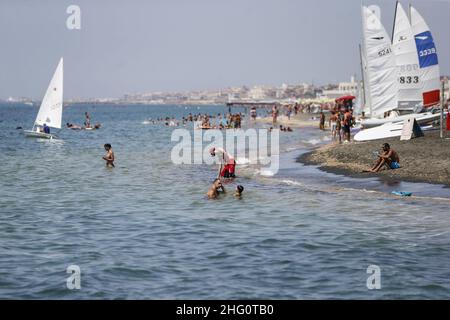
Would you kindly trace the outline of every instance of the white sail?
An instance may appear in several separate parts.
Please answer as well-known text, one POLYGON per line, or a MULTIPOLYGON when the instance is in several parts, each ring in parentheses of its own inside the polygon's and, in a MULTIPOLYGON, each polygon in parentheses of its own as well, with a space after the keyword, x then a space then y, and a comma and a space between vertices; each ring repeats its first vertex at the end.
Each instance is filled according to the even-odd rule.
POLYGON ((37 117, 35 121, 35 125, 39 125, 41 126, 45 124, 50 127, 57 128, 61 128, 62 117, 63 99, 63 58, 61 58, 54 74, 51 80, 41 104, 37 117))
POLYGON ((419 61, 421 84, 421 89, 424 107, 430 107, 440 103, 440 90, 441 86, 440 81, 440 72, 436 47, 432 35, 428 26, 422 17, 415 8, 411 7, 411 23, 414 36, 415 36, 416 52, 419 61))
POLYGON ((397 2, 392 42, 392 46, 395 57, 397 68, 398 94, 398 110, 419 111, 422 109, 422 94, 419 67, 419 63, 414 36, 408 17, 401 4, 397 2))
POLYGON ((395 58, 391 46, 391 41, 385 29, 376 15, 364 5, 362 9, 363 23, 363 37, 366 57, 367 68, 366 83, 368 96, 366 96, 369 107, 371 117, 383 118, 385 112, 397 108, 397 93, 398 89, 397 80, 397 72, 395 58))

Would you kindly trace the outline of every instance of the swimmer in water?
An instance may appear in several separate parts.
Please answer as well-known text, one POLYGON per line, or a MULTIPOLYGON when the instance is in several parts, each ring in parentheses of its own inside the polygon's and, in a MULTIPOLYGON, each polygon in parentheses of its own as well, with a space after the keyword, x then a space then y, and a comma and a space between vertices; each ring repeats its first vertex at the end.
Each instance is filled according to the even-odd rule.
POLYGON ((226 192, 225 189, 222 184, 220 179, 218 178, 216 178, 210 188, 207 193, 207 197, 210 199, 215 199, 219 196, 219 192, 224 193, 226 192))
POLYGON ((242 185, 238 185, 236 188, 235 193, 235 197, 240 198, 242 197, 242 194, 244 190, 244 187, 242 185))
POLYGON ((114 162, 114 153, 112 149, 111 144, 108 143, 104 145, 104 147, 107 153, 106 154, 103 158, 106 162, 106 166, 111 168, 115 167, 114 162))

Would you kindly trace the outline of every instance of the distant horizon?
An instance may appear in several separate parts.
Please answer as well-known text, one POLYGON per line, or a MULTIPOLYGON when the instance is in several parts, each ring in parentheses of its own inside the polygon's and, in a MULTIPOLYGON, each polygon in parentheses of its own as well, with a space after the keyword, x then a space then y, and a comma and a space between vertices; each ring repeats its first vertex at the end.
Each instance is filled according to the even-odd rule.
MULTIPOLYGON (((267 0, 221 1, 194 0, 187 3, 181 0, 151 1, 136 0, 124 3, 119 1, 63 1, 50 0, 44 3, 5 0, 0 3, 0 38, 6 49, 0 51, 0 99, 27 97, 33 100, 42 99, 58 60, 62 55, 65 60, 64 95, 67 99, 119 99, 128 94, 159 92, 185 92, 218 90, 233 87, 308 83, 316 85, 335 84, 348 81, 353 74, 360 80, 360 65, 358 48, 361 38, 360 0, 337 1, 331 0, 307 1, 286 0, 276 1, 267 0), (81 30, 69 30, 65 24, 69 15, 65 10, 74 3, 81 8, 81 30)), ((450 44, 447 38, 447 14, 450 10, 450 1, 410 1, 425 18, 430 27, 436 42, 440 59, 441 75, 450 74, 450 44)), ((378 4, 381 9, 381 19, 387 31, 391 32, 395 6, 392 0, 373 0, 364 5, 378 4)), ((400 1, 407 8, 408 1, 400 1)))

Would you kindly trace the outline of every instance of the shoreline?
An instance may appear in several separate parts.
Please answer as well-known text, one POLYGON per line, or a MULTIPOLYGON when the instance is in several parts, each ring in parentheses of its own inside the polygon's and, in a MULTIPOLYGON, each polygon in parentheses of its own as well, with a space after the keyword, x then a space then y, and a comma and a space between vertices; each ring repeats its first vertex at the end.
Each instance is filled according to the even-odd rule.
POLYGON ((444 132, 444 139, 440 139, 438 131, 427 131, 424 137, 414 139, 407 141, 402 141, 398 138, 392 138, 381 140, 362 142, 353 142, 349 144, 340 144, 333 142, 318 147, 297 157, 296 161, 305 165, 313 165, 318 166, 320 170, 330 173, 347 176, 355 178, 378 178, 383 181, 390 182, 398 182, 400 181, 441 185, 446 187, 450 187, 450 135, 450 131, 444 132), (402 168, 394 170, 383 170, 377 173, 363 173, 362 170, 368 170, 376 160, 373 152, 377 151, 384 142, 389 143, 399 154, 402 168))
MULTIPOLYGON (((292 115, 289 121, 286 115, 278 116, 277 121, 274 127, 279 127, 279 125, 283 125, 285 127, 297 128, 308 127, 315 127, 319 128, 319 123, 318 114, 310 113, 300 113, 296 115, 292 115)), ((272 125, 272 116, 266 116, 264 117, 260 117, 256 118, 256 122, 265 124, 272 125)))

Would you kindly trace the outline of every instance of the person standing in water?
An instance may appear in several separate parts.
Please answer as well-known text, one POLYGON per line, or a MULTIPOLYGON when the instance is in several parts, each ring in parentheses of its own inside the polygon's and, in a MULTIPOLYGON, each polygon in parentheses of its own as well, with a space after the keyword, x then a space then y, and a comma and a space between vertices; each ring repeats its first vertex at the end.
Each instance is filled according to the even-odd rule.
POLYGON ((276 105, 274 105, 272 109, 272 122, 274 125, 277 121, 278 113, 278 109, 276 105))
POLYGON ((218 148, 212 147, 209 151, 212 157, 213 155, 213 157, 218 153, 222 154, 221 155, 221 164, 220 169, 219 176, 225 178, 234 178, 235 176, 235 170, 236 162, 233 156, 227 152, 227 151, 222 148, 218 148))
POLYGON ((108 143, 104 145, 104 149, 105 149, 107 153, 103 156, 103 160, 107 161, 106 162, 106 166, 111 168, 115 167, 114 162, 115 159, 111 144, 108 143))
POLYGON ((88 112, 85 112, 85 123, 84 123, 86 128, 90 128, 91 127, 90 122, 90 116, 88 112))
POLYGON ((325 115, 323 111, 321 111, 320 114, 320 122, 319 126, 320 130, 325 130, 325 115))

